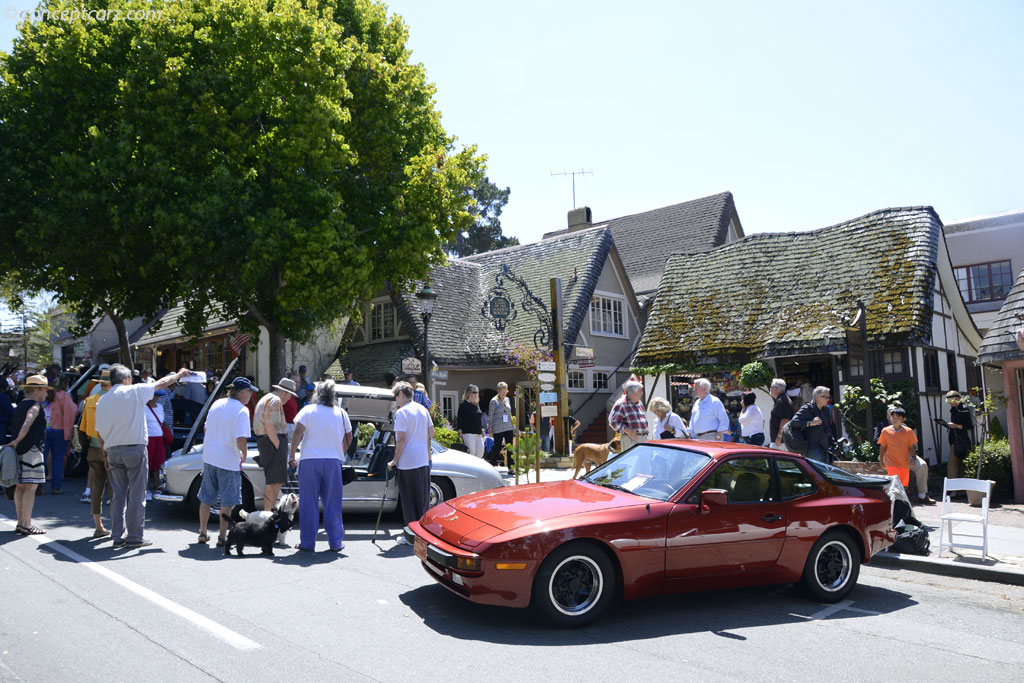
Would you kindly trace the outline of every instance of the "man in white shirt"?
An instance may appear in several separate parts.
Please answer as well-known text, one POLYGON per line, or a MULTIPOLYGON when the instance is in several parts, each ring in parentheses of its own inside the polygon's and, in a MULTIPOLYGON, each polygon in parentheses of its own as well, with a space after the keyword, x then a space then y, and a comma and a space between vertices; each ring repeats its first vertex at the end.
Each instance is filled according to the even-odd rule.
POLYGON ((207 413, 204 430, 202 482, 198 496, 200 502, 198 543, 208 543, 207 528, 211 507, 220 501, 220 510, 218 547, 225 546, 228 527, 228 519, 234 506, 241 504, 241 464, 245 461, 247 452, 247 439, 251 436, 250 418, 247 406, 255 387, 246 377, 238 377, 229 385, 227 397, 214 402, 207 413))
MULTIPOLYGON (((431 439, 434 435, 434 428, 428 409, 413 400, 415 390, 408 382, 399 382, 392 389, 398 407, 394 422, 396 442, 394 459, 388 464, 389 468, 398 470, 398 486, 404 521, 406 525, 421 518, 428 508, 430 483, 431 449, 431 439)), ((409 544, 403 533, 396 541, 400 544, 409 544)))
POLYGON ((694 383, 693 387, 696 398, 692 404, 690 426, 691 437, 698 440, 723 441, 725 433, 729 431, 729 419, 726 411, 720 399, 710 393, 711 387, 710 381, 705 378, 699 378, 694 383))
POLYGON ((156 390, 169 386, 191 372, 185 368, 152 384, 132 384, 132 373, 125 365, 115 364, 108 369, 112 388, 99 399, 96 406, 95 427, 109 472, 112 493, 111 497, 112 537, 115 547, 139 548, 151 545, 151 541, 144 539, 145 503, 146 483, 148 478, 147 429, 145 416, 146 404, 153 399, 156 390))

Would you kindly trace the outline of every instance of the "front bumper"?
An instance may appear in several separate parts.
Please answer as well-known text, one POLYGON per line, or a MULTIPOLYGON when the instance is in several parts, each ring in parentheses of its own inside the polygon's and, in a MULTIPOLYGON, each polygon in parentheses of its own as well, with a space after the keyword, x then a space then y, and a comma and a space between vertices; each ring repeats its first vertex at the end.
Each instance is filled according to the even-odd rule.
POLYGON ((182 495, 175 495, 161 492, 153 493, 153 499, 158 501, 165 502, 171 502, 178 503, 183 502, 185 497, 182 495))
POLYGON ((466 572, 455 568, 459 557, 476 558, 480 556, 452 545, 428 532, 417 522, 412 522, 409 526, 413 534, 414 552, 427 573, 437 582, 452 592, 471 601, 483 604, 513 607, 527 607, 530 601, 533 577, 537 563, 527 561, 522 569, 508 570, 498 570, 496 561, 481 557, 482 572, 466 572))

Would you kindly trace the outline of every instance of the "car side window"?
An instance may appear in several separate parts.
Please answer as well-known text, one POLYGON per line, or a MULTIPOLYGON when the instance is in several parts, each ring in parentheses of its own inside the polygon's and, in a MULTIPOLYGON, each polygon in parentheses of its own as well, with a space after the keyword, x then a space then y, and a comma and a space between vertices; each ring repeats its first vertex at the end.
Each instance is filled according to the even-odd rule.
POLYGON ((776 459, 776 467, 778 475, 780 490, 780 499, 785 500, 809 494, 815 490, 815 485, 796 461, 783 459, 776 459))
POLYGON ((686 501, 692 504, 699 504, 700 492, 709 489, 723 489, 729 493, 729 504, 736 504, 767 502, 773 500, 773 485, 768 458, 735 458, 720 464, 706 476, 697 489, 686 501))

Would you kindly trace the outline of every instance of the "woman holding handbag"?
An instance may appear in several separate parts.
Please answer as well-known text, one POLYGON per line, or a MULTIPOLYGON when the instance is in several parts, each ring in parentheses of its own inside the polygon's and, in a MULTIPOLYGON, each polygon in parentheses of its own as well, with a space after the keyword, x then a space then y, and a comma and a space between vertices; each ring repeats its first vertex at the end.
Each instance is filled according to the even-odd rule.
MULTIPOLYGON (((157 490, 159 486, 159 471, 166 459, 166 446, 173 442, 173 433, 164 423, 164 411, 160 402, 161 394, 165 394, 164 390, 157 390, 152 400, 147 403, 146 417, 148 441, 147 450, 149 472, 153 485, 153 491, 157 490)), ((153 493, 149 490, 147 481, 146 501, 152 500, 153 493)))
POLYGON ((40 403, 47 398, 48 384, 46 378, 41 375, 34 375, 27 378, 20 389, 24 390, 25 398, 17 405, 11 424, 12 432, 15 436, 9 444, 16 449, 20 468, 18 481, 13 494, 17 515, 17 524, 15 531, 22 535, 45 534, 44 530, 33 525, 31 519, 37 487, 45 483, 45 464, 43 452, 46 424, 46 420, 40 403))

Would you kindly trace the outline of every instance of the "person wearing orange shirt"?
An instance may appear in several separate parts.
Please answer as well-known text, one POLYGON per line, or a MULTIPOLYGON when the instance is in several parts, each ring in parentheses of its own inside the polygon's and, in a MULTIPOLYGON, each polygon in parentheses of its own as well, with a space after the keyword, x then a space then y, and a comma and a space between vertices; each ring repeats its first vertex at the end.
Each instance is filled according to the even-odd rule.
POLYGON ((893 406, 887 411, 890 425, 884 428, 879 436, 880 460, 890 476, 898 476, 905 487, 909 484, 911 468, 915 470, 918 487, 918 502, 926 504, 935 502, 927 496, 927 465, 925 464, 923 477, 921 476, 919 459, 916 453, 918 440, 913 430, 905 426, 906 410, 899 406, 893 406))

